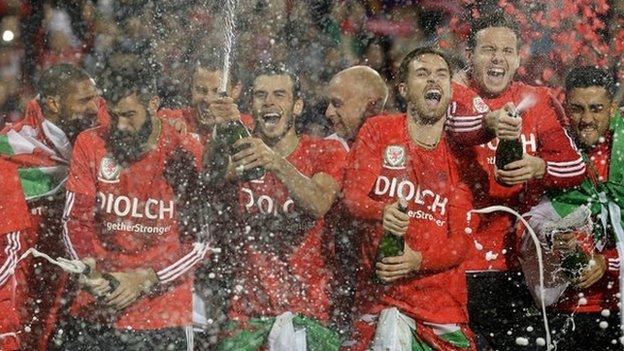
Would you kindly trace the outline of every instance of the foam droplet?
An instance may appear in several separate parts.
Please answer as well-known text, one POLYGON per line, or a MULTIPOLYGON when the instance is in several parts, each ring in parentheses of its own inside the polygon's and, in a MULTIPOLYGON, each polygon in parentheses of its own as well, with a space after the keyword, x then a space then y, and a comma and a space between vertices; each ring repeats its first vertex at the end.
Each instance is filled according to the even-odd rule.
POLYGON ((539 338, 536 338, 536 344, 539 346, 545 346, 546 344, 545 339, 541 337, 537 337, 539 338))
POLYGON ((578 304, 579 305, 586 305, 587 303, 587 299, 583 297, 579 299, 578 304))
POLYGON ((531 332, 535 329, 531 326, 529 326, 525 329, 529 332, 531 332))
POLYGON ((602 321, 599 323, 599 327, 602 329, 604 329, 608 328, 608 322, 604 321, 602 321))
POLYGON ((529 344, 529 342, 527 338, 521 337, 517 337, 515 341, 517 345, 524 346, 528 346, 529 344))
POLYGON ((601 311, 601 315, 604 317, 609 317, 611 313, 610 314, 610 310, 606 309, 604 309, 601 311))
POLYGON ((466 234, 472 234, 472 229, 468 227, 466 227, 464 231, 466 234))

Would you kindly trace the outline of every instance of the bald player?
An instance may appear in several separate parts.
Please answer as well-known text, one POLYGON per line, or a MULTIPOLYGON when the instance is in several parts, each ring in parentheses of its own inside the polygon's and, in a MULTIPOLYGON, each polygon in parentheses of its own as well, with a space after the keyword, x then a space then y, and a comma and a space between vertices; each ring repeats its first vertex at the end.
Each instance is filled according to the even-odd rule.
POLYGON ((353 142, 361 126, 367 118, 376 115, 382 114, 388 97, 388 87, 377 71, 367 66, 353 66, 338 73, 332 78, 327 88, 329 104, 325 114, 331 122, 335 133, 330 138, 340 137, 348 146, 353 142))
MULTIPOLYGON (((368 118, 383 113, 388 96, 388 89, 383 79, 374 69, 366 66, 355 66, 337 73, 330 81, 327 87, 329 102, 326 115, 333 125, 334 133, 327 138, 339 140, 348 151, 364 121, 368 118)), ((335 240, 336 259, 335 264, 336 270, 332 300, 332 318, 333 326, 344 335, 349 335, 351 316, 354 301, 355 281, 358 258, 356 250, 354 234, 357 224, 343 210, 342 202, 339 199, 325 217, 335 240)))

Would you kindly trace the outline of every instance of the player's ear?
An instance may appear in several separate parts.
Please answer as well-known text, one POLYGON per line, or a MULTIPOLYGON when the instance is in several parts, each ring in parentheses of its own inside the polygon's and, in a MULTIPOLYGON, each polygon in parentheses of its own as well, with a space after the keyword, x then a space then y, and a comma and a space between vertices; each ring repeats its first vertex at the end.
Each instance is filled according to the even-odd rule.
POLYGON ((299 98, 298 97, 294 104, 293 110, 293 114, 296 116, 300 116, 302 113, 304 105, 303 99, 299 98))
POLYGON ((47 111, 48 111, 52 114, 56 115, 60 113, 61 108, 60 97, 58 96, 48 96, 43 99, 43 103, 47 111))
POLYGON ((242 90, 243 87, 241 82, 237 82, 231 89, 230 96, 234 101, 237 101, 239 98, 241 94, 242 90))
POLYGON ((156 116, 157 110, 158 112, 159 104, 160 100, 158 96, 154 96, 149 100, 148 105, 148 111, 149 111, 151 115, 156 116))
POLYGON ((403 98, 407 98, 407 87, 406 83, 402 82, 400 83, 397 85, 399 93, 403 98))

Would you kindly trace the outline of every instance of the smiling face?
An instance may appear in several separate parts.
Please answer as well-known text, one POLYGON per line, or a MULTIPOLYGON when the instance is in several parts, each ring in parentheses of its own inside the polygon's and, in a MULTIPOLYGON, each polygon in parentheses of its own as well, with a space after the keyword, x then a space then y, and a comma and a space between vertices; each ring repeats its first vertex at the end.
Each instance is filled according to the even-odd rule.
POLYGON ((194 72, 192 78, 191 98, 193 106, 197 112, 199 123, 211 127, 214 125, 214 117, 210 109, 210 104, 214 101, 219 98, 219 94, 218 90, 220 85, 221 76, 221 72, 217 70, 213 71, 199 67, 194 72))
POLYGON ((295 116, 300 114, 303 106, 302 101, 293 95, 293 82, 290 76, 286 75, 261 75, 255 78, 253 85, 252 102, 253 115, 256 122, 256 130, 265 142, 274 143, 280 140, 292 128, 294 128, 294 120, 295 116))
POLYGON ((490 27, 480 30, 475 37, 475 46, 473 50, 469 55, 472 66, 472 77, 481 90, 487 94, 495 97, 505 91, 511 82, 520 63, 520 58, 518 50, 518 39, 512 29, 504 27, 490 27))
POLYGON ((96 87, 94 81, 90 79, 87 79, 82 81, 74 83, 72 87, 68 90, 67 95, 61 99, 59 127, 63 130, 72 143, 80 132, 92 127, 97 123, 97 118, 98 110, 97 99, 99 95, 96 87))
POLYGON ((347 140, 353 140, 357 132, 364 121, 370 100, 368 96, 355 89, 353 85, 343 81, 342 77, 337 77, 331 81, 328 87, 328 92, 329 104, 326 111, 327 118, 331 121, 333 128, 337 135, 347 140))
POLYGON ((399 91, 404 98, 408 101, 408 108, 415 114, 419 116, 420 120, 426 123, 434 123, 445 116, 451 94, 451 75, 450 70, 446 62, 442 57, 435 54, 424 54, 413 59, 409 65, 406 82, 399 84, 399 91))
POLYGON ((575 88, 568 92, 566 99, 566 111, 570 118, 577 142, 584 148, 590 148, 596 145, 605 135, 609 127, 611 117, 615 112, 616 107, 605 88, 600 86, 593 86, 584 88, 575 88))

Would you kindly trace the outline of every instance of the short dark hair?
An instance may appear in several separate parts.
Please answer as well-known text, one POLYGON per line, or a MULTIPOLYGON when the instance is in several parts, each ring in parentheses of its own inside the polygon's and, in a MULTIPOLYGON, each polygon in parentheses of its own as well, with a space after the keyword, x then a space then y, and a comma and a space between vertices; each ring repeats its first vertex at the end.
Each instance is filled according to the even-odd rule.
POLYGON ((66 63, 62 63, 49 68, 42 73, 38 81, 37 90, 40 98, 56 96, 66 97, 75 84, 87 80, 91 79, 88 73, 82 69, 66 63))
POLYGON ((566 77, 565 84, 565 88, 567 93, 571 92, 574 88, 602 87, 605 89, 610 99, 613 99, 616 93, 616 82, 614 76, 604 69, 599 68, 595 66, 591 66, 581 66, 573 68, 566 77))
MULTIPOLYGON (((197 69, 201 68, 210 71, 223 71, 223 49, 215 47, 208 47, 203 49, 192 57, 190 63, 190 67, 191 75, 194 75, 197 69)), ((233 57, 231 57, 230 64, 229 78, 231 84, 235 84, 239 82, 239 76, 238 67, 233 57)))
POLYGON ((253 78, 254 80, 258 77, 263 75, 270 76, 282 75, 289 76, 293 84, 293 97, 296 101, 296 99, 302 98, 300 81, 298 76, 290 69, 286 65, 282 63, 263 63, 255 70, 253 78))
POLYGON ((451 74, 453 70, 453 67, 449 58, 444 52, 434 47, 430 46, 422 46, 414 49, 407 54, 402 61, 397 72, 398 83, 405 83, 407 80, 409 72, 409 67, 412 61, 424 55, 429 54, 439 56, 444 59, 449 69, 449 74, 451 74))
POLYGON ((150 99, 157 95, 157 83, 154 75, 147 69, 138 69, 136 70, 129 70, 113 71, 109 72, 103 84, 103 96, 107 103, 116 104, 122 99, 136 93, 142 104, 147 105, 150 99))
POLYGON ((476 36, 478 32, 486 28, 501 27, 508 28, 515 34, 517 41, 517 48, 519 48, 521 43, 520 28, 517 22, 512 18, 501 12, 495 12, 497 13, 475 19, 472 24, 468 39, 468 47, 473 50, 476 46, 476 36))

